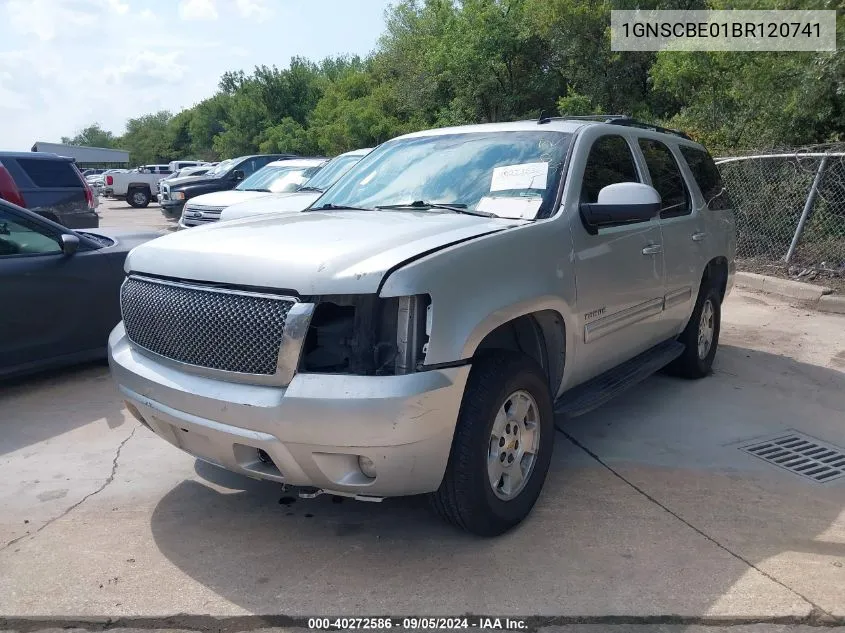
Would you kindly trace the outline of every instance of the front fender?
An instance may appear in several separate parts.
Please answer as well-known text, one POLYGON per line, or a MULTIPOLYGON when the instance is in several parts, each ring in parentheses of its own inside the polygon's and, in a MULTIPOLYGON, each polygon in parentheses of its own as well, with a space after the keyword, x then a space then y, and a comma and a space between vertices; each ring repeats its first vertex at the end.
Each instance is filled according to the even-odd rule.
POLYGON ((573 355, 577 347, 575 339, 575 279, 571 259, 571 240, 568 227, 557 219, 550 219, 513 227, 446 248, 409 263, 390 274, 384 282, 380 293, 383 297, 428 294, 432 301, 431 329, 425 361, 426 366, 470 359, 485 336, 499 326, 520 316, 542 310, 555 310, 563 319, 566 331, 567 369, 564 374, 565 384, 573 355))

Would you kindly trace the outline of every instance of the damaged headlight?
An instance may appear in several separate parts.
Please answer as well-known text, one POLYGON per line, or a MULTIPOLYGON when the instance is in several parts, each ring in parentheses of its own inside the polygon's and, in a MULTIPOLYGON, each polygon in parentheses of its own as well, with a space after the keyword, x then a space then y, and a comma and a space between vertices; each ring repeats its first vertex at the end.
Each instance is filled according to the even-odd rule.
POLYGON ((359 375, 390 375, 413 373, 422 361, 427 343, 426 324, 430 306, 430 298, 427 294, 383 299, 373 295, 341 295, 309 298, 316 306, 302 350, 299 371, 307 373, 335 373, 359 375))

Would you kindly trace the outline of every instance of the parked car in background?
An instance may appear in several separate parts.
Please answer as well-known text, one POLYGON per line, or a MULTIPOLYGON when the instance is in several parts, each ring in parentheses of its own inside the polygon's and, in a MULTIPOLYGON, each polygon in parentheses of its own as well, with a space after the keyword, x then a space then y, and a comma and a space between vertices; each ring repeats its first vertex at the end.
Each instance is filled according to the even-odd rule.
POLYGON ((104 175, 100 174, 90 175, 85 177, 85 180, 92 189, 94 194, 94 198, 93 200, 95 210, 99 204, 99 197, 102 193, 104 186, 104 175))
POLYGON ((185 167, 180 169, 161 179, 157 184, 157 198, 160 203, 160 194, 162 182, 191 175, 199 176, 207 173, 214 168, 210 163, 206 165, 185 167))
POLYGON ((190 176, 171 180, 162 184, 161 191, 162 196, 160 203, 162 213, 167 219, 178 220, 181 216, 184 205, 187 200, 202 194, 233 189, 242 181, 272 161, 298 157, 292 154, 265 154, 244 156, 223 161, 205 175, 201 176, 190 176))
POLYGON ((373 149, 364 148, 339 155, 326 164, 323 168, 304 185, 293 193, 282 193, 270 195, 234 204, 225 208, 218 216, 221 221, 278 212, 296 212, 304 210, 320 197, 323 193, 373 149))
POLYGON ((120 321, 119 290, 125 276, 123 268, 126 255, 132 248, 159 235, 158 233, 112 229, 73 231, 16 205, 0 200, 0 296, 6 308, 0 311, 0 378, 105 357, 109 331, 120 321))
POLYGON ((105 175, 105 181, 104 194, 109 197, 124 199, 132 206, 136 208, 145 208, 155 197, 155 193, 158 189, 158 181, 171 174, 168 165, 145 165, 125 173, 115 173, 105 175))
POLYGON ((585 414, 664 366, 690 380, 709 375, 719 342, 720 305, 732 286, 736 245, 735 220, 717 170, 707 150, 684 134, 622 117, 569 121, 542 117, 538 120, 465 126, 419 132, 388 140, 355 166, 305 212, 232 221, 168 235, 134 249, 125 263, 128 276, 120 294, 124 320, 110 336, 109 364, 132 413, 159 436, 188 453, 238 473, 322 492, 371 501, 393 496, 428 494, 433 508, 450 523, 480 536, 495 536, 515 526, 529 514, 543 487, 555 444, 555 417, 585 414))
POLYGON ((93 190, 71 159, 50 153, 36 152, 0 152, 0 198, 28 209, 63 226, 71 228, 93 228, 99 226, 99 217, 95 210, 98 202, 93 190))
POLYGON ((232 190, 215 192, 201 195, 193 198, 185 204, 179 224, 179 228, 187 228, 216 221, 220 218, 220 214, 230 205, 249 200, 266 197, 272 194, 282 194, 295 192, 308 182, 328 163, 326 158, 298 158, 273 161, 244 180, 232 190))
POLYGON ((189 167, 194 167, 199 166, 206 165, 209 164, 203 161, 191 160, 178 160, 176 161, 171 161, 168 166, 171 173, 176 172, 184 168, 189 167))

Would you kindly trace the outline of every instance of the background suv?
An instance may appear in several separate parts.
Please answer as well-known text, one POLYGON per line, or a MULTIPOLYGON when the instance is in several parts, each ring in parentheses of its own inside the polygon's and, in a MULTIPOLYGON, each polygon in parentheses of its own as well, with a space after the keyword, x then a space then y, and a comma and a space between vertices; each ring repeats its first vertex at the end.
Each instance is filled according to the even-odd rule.
POLYGON ((0 152, 0 198, 30 210, 67 228, 95 228, 99 226, 99 217, 95 210, 96 205, 93 189, 86 181, 72 159, 49 153, 35 152, 0 152))
POLYGON ((208 193, 233 189, 243 180, 273 161, 298 157, 292 154, 269 154, 244 156, 223 161, 212 170, 203 176, 194 176, 173 179, 161 184, 161 195, 160 204, 162 213, 167 219, 178 220, 181 216, 186 201, 196 196, 208 193))

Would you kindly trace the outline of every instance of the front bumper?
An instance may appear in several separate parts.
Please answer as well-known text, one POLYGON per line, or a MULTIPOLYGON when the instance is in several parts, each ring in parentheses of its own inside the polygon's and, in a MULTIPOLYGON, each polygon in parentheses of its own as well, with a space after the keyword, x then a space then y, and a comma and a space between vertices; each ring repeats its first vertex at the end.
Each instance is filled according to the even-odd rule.
POLYGON ((183 201, 163 200, 159 202, 162 214, 168 219, 173 220, 180 220, 185 202, 183 201))
POLYGON ((58 214, 59 222, 64 226, 71 229, 99 228, 100 216, 93 209, 86 212, 74 213, 58 214))
POLYGON ((109 363, 120 392, 146 425, 167 441, 200 459, 244 475, 299 486, 313 486, 335 494, 366 497, 382 497, 418 494, 437 490, 445 471, 458 413, 470 367, 464 366, 397 376, 374 377, 321 374, 296 374, 286 388, 226 382, 186 372, 162 359, 154 359, 129 344, 122 322, 113 330, 109 342, 109 363), (370 458, 376 466, 376 478, 365 477, 358 465, 358 455, 370 458), (273 462, 262 461, 259 450, 264 451, 273 462))

